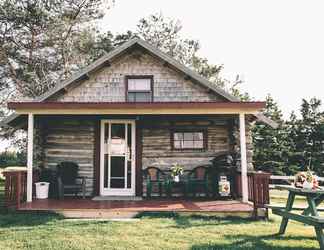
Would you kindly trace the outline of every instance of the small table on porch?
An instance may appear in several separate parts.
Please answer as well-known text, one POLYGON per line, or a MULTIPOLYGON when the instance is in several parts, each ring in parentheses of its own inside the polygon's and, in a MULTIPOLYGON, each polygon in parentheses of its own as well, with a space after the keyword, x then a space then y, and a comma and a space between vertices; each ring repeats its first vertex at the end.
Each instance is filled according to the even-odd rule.
POLYGON ((187 180, 184 178, 180 178, 180 180, 178 181, 176 181, 172 178, 168 178, 166 186, 166 192, 168 197, 172 197, 172 195, 174 187, 176 187, 180 188, 185 198, 187 195, 187 180))
POLYGON ((285 208, 279 207, 271 207, 274 214, 282 216, 282 219, 279 231, 279 234, 283 234, 285 233, 288 222, 289 219, 297 221, 305 224, 314 226, 317 238, 320 245, 320 249, 324 250, 324 236, 322 230, 324 226, 324 217, 320 217, 317 208, 324 199, 324 189, 316 189, 318 190, 297 188, 293 186, 281 185, 276 185, 275 188, 279 190, 287 190, 289 193, 287 202, 285 208), (295 198, 297 195, 306 197, 308 207, 304 209, 302 213, 298 214, 290 212, 293 208, 293 205, 295 198))

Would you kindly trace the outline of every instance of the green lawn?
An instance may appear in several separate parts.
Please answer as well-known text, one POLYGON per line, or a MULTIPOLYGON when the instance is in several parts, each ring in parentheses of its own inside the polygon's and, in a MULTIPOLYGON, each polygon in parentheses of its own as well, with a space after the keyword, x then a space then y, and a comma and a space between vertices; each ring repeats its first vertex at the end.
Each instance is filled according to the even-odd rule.
POLYGON ((254 249, 288 250, 297 249, 303 250, 318 249, 318 245, 312 227, 307 227, 299 223, 291 222, 288 226, 287 234, 283 236, 276 236, 280 221, 279 217, 271 215, 270 221, 255 221, 240 219, 219 219, 214 217, 200 216, 181 216, 173 214, 142 215, 138 220, 121 222, 103 221, 68 220, 56 215, 44 215, 11 213, 7 214, 0 213, 0 249, 57 249, 61 250, 68 249, 192 249, 218 249, 231 250, 254 249))
POLYGON ((162 216, 158 214, 154 216, 143 216, 138 220, 130 222, 86 221, 69 221, 53 215, 37 215, 9 214, 0 216, 0 249, 116 249, 222 249, 226 250, 245 249, 269 249, 273 250, 294 249, 318 249, 318 244, 314 236, 313 229, 297 223, 291 223, 285 236, 276 236, 279 224, 279 218, 272 216, 270 221, 251 221, 239 219, 219 219, 211 217, 162 216))

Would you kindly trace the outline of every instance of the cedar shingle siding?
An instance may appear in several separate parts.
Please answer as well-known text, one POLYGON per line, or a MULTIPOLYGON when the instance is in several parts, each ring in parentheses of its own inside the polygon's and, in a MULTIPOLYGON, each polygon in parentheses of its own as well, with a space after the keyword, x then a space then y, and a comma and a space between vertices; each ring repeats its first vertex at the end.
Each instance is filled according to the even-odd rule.
POLYGON ((177 72, 163 65, 162 62, 147 54, 140 54, 135 52, 132 54, 128 54, 120 58, 108 67, 106 67, 92 75, 90 75, 90 79, 85 81, 80 85, 72 89, 67 93, 58 98, 59 101, 99 102, 125 102, 125 75, 154 75, 154 90, 154 101, 159 102, 182 101, 180 102, 200 101, 226 101, 223 97, 208 93, 206 89, 197 84, 185 79, 184 75, 177 72))

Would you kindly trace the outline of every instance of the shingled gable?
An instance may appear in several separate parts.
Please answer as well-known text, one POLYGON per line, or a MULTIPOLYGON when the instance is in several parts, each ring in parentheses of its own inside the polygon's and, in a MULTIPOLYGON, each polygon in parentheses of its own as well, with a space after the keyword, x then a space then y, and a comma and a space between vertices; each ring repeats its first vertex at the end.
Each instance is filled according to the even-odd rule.
POLYGON ((157 57, 161 60, 167 65, 169 65, 180 72, 181 72, 188 78, 206 88, 212 93, 219 95, 229 101, 240 101, 239 99, 228 93, 214 84, 210 82, 192 70, 180 63, 168 55, 162 52, 155 47, 149 44, 143 40, 139 38, 133 38, 97 60, 85 68, 68 79, 59 84, 39 97, 36 101, 42 102, 47 100, 61 91, 66 89, 72 84, 78 82, 83 79, 87 79, 89 74, 90 74, 105 66, 110 65, 110 61, 119 56, 125 53, 134 47, 142 48, 151 54, 157 57))
MULTIPOLYGON (((208 90, 212 94, 223 97, 226 100, 230 102, 239 102, 240 100, 234 96, 228 93, 214 84, 210 82, 192 70, 180 63, 168 55, 160 51, 160 50, 141 39, 136 37, 126 42, 109 53, 103 56, 91 64, 68 79, 58 84, 52 89, 51 89, 33 101, 36 102, 43 102, 50 101, 54 97, 60 93, 64 93, 70 89, 74 84, 82 83, 84 80, 89 78, 89 75, 110 64, 114 59, 119 57, 129 52, 133 48, 140 48, 145 50, 145 51, 161 60, 166 65, 184 74, 185 77, 189 79, 194 83, 198 84, 208 90)), ((255 116, 260 120, 264 122, 273 127, 277 126, 272 121, 260 114, 255 116)), ((3 126, 3 124, 7 124, 11 122, 16 119, 19 115, 13 114, 5 119, 1 122, 3 126)))

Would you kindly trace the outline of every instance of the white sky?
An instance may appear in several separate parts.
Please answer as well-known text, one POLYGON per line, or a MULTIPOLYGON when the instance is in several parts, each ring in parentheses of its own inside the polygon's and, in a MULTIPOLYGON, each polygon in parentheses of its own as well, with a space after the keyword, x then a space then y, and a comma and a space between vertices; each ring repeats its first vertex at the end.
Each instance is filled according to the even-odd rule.
MULTIPOLYGON (((212 63, 225 65, 224 74, 227 78, 232 79, 238 74, 244 77, 245 82, 241 89, 249 92, 257 100, 263 100, 269 92, 279 103, 286 116, 293 110, 299 110, 302 98, 310 98, 315 96, 324 101, 324 76, 323 72, 324 62, 324 0, 243 0, 203 0, 199 1, 185 0, 116 0, 113 8, 109 10, 102 23, 102 30, 121 33, 127 30, 135 30, 138 20, 151 14, 161 12, 167 17, 179 19, 183 25, 183 36, 198 39, 202 44, 201 55, 207 57, 212 63)), ((7 141, 0 141, 0 151, 9 145, 7 141)))
POLYGON ((207 57, 212 63, 225 65, 224 74, 227 78, 232 79, 238 74, 244 77, 245 82, 241 88, 247 91, 257 100, 263 100, 269 92, 279 103, 286 116, 293 110, 299 110, 302 98, 318 97, 324 101, 324 76, 323 72, 324 62, 324 1, 308 0, 301 1, 295 0, 243 0, 203 0, 199 1, 179 0, 138 0, 134 1, 126 0, 116 0, 113 8, 109 10, 103 21, 103 30, 121 33, 129 29, 135 30, 139 19, 154 13, 162 12, 164 16, 179 19, 183 25, 183 36, 197 39, 202 43, 201 55, 207 57))

